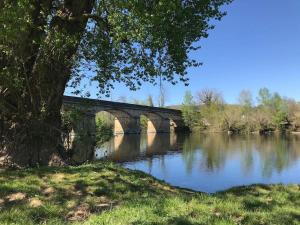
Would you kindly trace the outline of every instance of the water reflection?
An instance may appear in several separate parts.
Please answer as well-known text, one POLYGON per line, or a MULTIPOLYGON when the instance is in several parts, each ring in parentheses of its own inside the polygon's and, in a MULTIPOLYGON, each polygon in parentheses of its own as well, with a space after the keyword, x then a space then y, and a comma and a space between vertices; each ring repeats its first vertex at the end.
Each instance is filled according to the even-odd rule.
POLYGON ((300 170, 300 136, 294 135, 287 136, 277 135, 261 136, 257 135, 245 136, 231 136, 218 134, 210 135, 195 133, 188 135, 171 133, 171 134, 125 135, 117 136, 96 151, 96 158, 100 158, 104 157, 115 162, 121 163, 128 168, 141 170, 166 181, 174 185, 207 192, 213 192, 226 189, 234 186, 247 185, 255 183, 300 183, 300 176, 297 175, 300 170))
POLYGON ((156 157, 163 156, 173 151, 178 151, 179 149, 177 141, 177 138, 175 134, 160 134, 150 133, 152 134, 130 135, 118 135, 113 138, 108 142, 102 145, 100 148, 96 149, 95 156, 96 159, 106 158, 112 161, 120 163, 128 162, 138 160, 144 158, 150 158, 156 157))

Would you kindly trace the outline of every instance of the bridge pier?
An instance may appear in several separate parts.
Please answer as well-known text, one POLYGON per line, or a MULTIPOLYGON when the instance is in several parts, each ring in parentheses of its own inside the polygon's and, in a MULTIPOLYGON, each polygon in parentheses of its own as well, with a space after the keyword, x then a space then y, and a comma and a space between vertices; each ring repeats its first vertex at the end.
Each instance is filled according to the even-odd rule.
POLYGON ((189 127, 187 127, 182 119, 178 120, 171 120, 170 124, 170 128, 172 132, 186 132, 190 131, 189 127))
POLYGON ((147 133, 169 133, 170 131, 170 120, 168 118, 164 118, 157 116, 151 116, 148 118, 147 133))
POLYGON ((122 134, 138 134, 141 132, 140 125, 140 119, 139 117, 127 116, 122 116, 118 117, 115 117, 114 126, 114 133, 115 135, 122 134))

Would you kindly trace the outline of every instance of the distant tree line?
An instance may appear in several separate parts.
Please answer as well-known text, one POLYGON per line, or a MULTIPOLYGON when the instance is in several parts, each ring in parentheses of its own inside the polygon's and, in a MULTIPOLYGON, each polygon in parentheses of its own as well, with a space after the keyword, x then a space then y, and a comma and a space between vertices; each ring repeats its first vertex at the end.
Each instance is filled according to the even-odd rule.
POLYGON ((300 131, 300 104, 293 99, 288 98, 281 96, 278 92, 272 93, 266 88, 261 88, 258 93, 256 104, 250 91, 246 90, 241 91, 238 97, 238 104, 226 104, 226 103, 221 93, 216 90, 210 89, 206 89, 199 91, 194 97, 189 90, 185 94, 183 103, 181 107, 183 112, 184 122, 193 130, 198 130, 208 132, 219 132, 242 133, 251 133, 256 132, 263 133, 279 131, 280 132, 293 131, 295 132, 300 131))

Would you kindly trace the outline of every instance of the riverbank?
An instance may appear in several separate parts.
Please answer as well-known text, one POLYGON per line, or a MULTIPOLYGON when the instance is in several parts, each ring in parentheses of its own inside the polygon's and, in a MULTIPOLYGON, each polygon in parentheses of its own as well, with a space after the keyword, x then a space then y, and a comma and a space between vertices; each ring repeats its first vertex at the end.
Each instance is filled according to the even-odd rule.
POLYGON ((259 130, 248 132, 233 131, 221 130, 204 130, 196 128, 194 128, 188 133, 192 133, 211 134, 219 134, 238 135, 262 135, 260 136, 269 135, 286 135, 284 134, 291 135, 300 135, 300 132, 298 131, 283 130, 283 131, 278 130, 260 131, 259 130))
POLYGON ((18 171, 0 171, 0 224, 76 224, 103 224, 107 225, 144 224, 230 224, 300 224, 300 185, 284 186, 280 185, 268 186, 258 185, 237 188, 211 195, 172 187, 141 172, 131 171, 111 163, 101 163, 92 165, 85 165, 77 167, 29 169, 18 171))

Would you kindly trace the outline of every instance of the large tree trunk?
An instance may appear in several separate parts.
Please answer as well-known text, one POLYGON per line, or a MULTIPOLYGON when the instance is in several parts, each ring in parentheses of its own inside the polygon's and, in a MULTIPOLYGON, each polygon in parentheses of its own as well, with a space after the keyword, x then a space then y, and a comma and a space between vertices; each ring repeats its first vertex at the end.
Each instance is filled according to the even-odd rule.
POLYGON ((9 166, 58 165, 64 164, 67 160, 67 156, 62 145, 61 128, 61 112, 62 100, 66 85, 70 78, 71 72, 80 41, 86 26, 88 19, 82 15, 91 13, 94 4, 94 0, 65 0, 64 5, 59 8, 50 23, 48 31, 39 31, 37 27, 48 21, 42 21, 41 17, 42 11, 46 8, 42 4, 46 2, 51 9, 51 1, 35 1, 35 9, 32 13, 32 20, 35 26, 28 34, 28 44, 24 42, 23 57, 25 60, 23 73, 24 87, 22 91, 16 92, 12 91, 8 88, 2 88, 0 83, 1 103, 8 112, 1 112, 1 128, 0 165, 9 166), (31 40, 39 40, 42 38, 43 41, 37 42, 31 40))
POLYGON ((58 113, 55 119, 55 113, 53 113, 52 121, 38 117, 33 117, 27 118, 22 121, 21 120, 15 121, 6 121, 4 126, 6 126, 1 154, 1 166, 14 166, 19 167, 41 165, 61 165, 65 163, 66 156, 61 145, 60 126, 60 114, 58 113))

